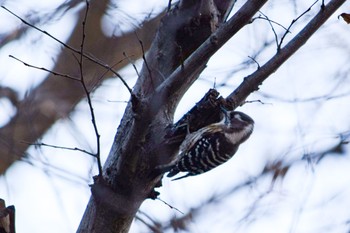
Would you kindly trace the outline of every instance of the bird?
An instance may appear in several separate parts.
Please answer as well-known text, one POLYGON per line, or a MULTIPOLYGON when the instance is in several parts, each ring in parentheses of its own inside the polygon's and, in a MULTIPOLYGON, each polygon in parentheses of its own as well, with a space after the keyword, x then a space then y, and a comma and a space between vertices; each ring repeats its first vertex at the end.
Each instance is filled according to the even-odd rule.
POLYGON ((227 111, 226 109, 222 109, 224 114, 220 122, 210 124, 194 132, 187 134, 187 135, 179 148, 179 153, 173 162, 163 167, 163 171, 168 172, 167 177, 172 177, 181 172, 187 172, 187 174, 172 180, 178 180, 187 177, 201 174, 213 169, 231 159, 238 149, 241 143, 247 140, 252 133, 254 128, 254 120, 245 113, 237 111, 227 111))

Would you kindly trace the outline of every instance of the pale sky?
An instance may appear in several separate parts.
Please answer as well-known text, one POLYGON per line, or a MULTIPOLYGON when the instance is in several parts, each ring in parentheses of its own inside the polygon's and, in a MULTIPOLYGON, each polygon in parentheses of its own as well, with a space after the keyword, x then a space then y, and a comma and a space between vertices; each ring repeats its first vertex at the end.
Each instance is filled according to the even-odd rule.
MULTIPOLYGON (((221 200, 218 204, 208 205, 190 225, 190 232, 236 232, 240 233, 261 232, 277 233, 348 232, 350 215, 349 187, 350 179, 349 169, 350 165, 349 146, 345 145, 345 154, 326 157, 318 163, 301 160, 302 156, 332 148, 339 140, 339 133, 350 132, 350 76, 349 72, 350 36, 350 26, 336 17, 341 13, 350 11, 350 2, 346 2, 314 36, 314 37, 263 84, 258 92, 253 93, 247 100, 261 100, 263 104, 257 102, 249 103, 238 109, 253 117, 256 123, 254 133, 249 140, 242 145, 233 159, 216 169, 202 175, 173 182, 164 177, 160 198, 185 213, 192 207, 201 206, 211 195, 220 194, 260 174, 266 163, 282 159, 287 163, 295 162, 283 180, 279 180, 271 187, 271 176, 262 177, 257 183, 221 200), (318 96, 341 96, 327 100, 323 98, 305 101, 318 96)), ((0 180, 0 198, 6 199, 7 205, 16 205, 16 216, 17 232, 56 233, 75 232, 90 195, 88 184, 92 182, 90 177, 97 174, 95 160, 85 154, 48 148, 31 148, 29 152, 31 164, 24 162, 15 163, 0 180)), ((220 84, 230 77, 225 87, 218 87, 218 91, 225 97, 248 75, 256 69, 256 64, 252 64, 238 72, 232 73, 240 64, 256 53, 266 39, 273 39, 273 34, 267 21, 259 20, 246 27, 233 38, 211 59, 202 75, 184 97, 176 113, 176 120, 185 113, 216 83, 220 84)), ((10 58, 10 54, 34 65, 50 68, 57 53, 58 44, 33 29, 23 39, 7 45, 0 50, 0 62, 1 84, 18 90, 22 96, 45 78, 45 72, 31 69, 10 58)), ((108 80, 92 95, 97 121, 101 136, 103 161, 105 160, 126 105, 123 101, 129 100, 128 92, 118 80, 108 80)), ((95 139, 86 102, 82 101, 68 119, 58 121, 41 140, 45 143, 84 148, 92 151, 95 147, 95 139)), ((298 7, 294 9, 290 1, 271 0, 262 10, 271 19, 287 27, 292 20, 308 8, 314 1, 297 1, 298 7)), ((110 11, 116 14, 124 11, 137 19, 141 19, 151 11, 158 12, 167 2, 149 1, 136 1, 120 1, 118 8, 110 11)), ((42 14, 52 12, 61 1, 27 1, 13 0, 0 2, 17 14, 24 17, 31 10, 35 9, 42 14)), ((64 41, 71 31, 77 9, 65 13, 62 18, 39 26, 64 41)), ((141 209, 155 219, 166 221, 172 215, 182 216, 161 202, 146 200, 141 209)), ((21 22, 0 7, 0 35, 16 28, 21 22)), ((0 99, 0 124, 6 123, 16 110, 5 99, 0 99)), ((255 59, 262 65, 276 52, 274 43, 255 59)), ((121 75, 127 77, 129 86, 133 86, 137 76, 132 66, 119 71, 121 75)), ((135 221, 130 232, 148 232, 142 223, 135 221)), ((292 28, 286 43, 305 25, 301 23, 292 28)), ((106 33, 115 19, 107 15, 104 20, 106 33)), ((234 11, 245 2, 238 1, 234 11)), ((136 66, 141 69, 142 61, 137 61, 136 66)), ((319 6, 315 6, 310 13, 316 12, 319 6)), ((127 30, 128 25, 124 24, 122 29, 127 30)), ((284 29, 275 26, 280 33, 284 29)), ((310 15, 305 15, 305 20, 310 19, 310 15)))

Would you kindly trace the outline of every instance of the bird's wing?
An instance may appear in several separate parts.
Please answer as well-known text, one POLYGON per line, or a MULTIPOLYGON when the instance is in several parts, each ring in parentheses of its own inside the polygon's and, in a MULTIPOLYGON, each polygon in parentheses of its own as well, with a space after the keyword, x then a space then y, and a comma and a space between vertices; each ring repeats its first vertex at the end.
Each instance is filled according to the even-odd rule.
POLYGON ((183 152, 187 151, 191 148, 202 138, 208 134, 210 134, 222 131, 223 130, 222 127, 216 127, 217 122, 213 124, 209 125, 187 135, 184 140, 180 146, 180 150, 179 153, 182 154, 183 154, 183 152))

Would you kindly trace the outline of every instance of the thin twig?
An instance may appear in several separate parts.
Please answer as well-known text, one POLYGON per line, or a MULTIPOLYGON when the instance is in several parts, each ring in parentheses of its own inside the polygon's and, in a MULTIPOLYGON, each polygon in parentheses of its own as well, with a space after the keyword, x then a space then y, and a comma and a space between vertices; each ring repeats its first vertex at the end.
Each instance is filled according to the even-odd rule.
POLYGON ((280 51, 283 41, 285 38, 287 34, 288 33, 289 33, 291 28, 294 24, 295 23, 303 16, 308 12, 312 9, 311 8, 320 0, 316 0, 310 7, 295 19, 293 19, 291 23, 282 37, 280 41, 280 42, 277 47, 277 51, 280 51))
POLYGON ((327 94, 326 95, 318 96, 307 98, 297 98, 291 99, 285 98, 278 96, 276 96, 259 91, 259 93, 262 97, 267 98, 273 99, 281 102, 290 103, 302 103, 318 101, 323 100, 327 101, 329 100, 347 97, 350 96, 350 92, 343 93, 335 95, 331 95, 327 94))
POLYGON ((128 86, 127 82, 122 78, 122 76, 112 69, 109 65, 102 62, 84 53, 83 54, 79 54, 81 53, 81 51, 70 46, 53 36, 49 33, 28 22, 19 16, 14 13, 10 10, 4 6, 0 6, 4 9, 17 18, 23 23, 46 35, 54 40, 66 48, 70 50, 81 55, 85 58, 103 67, 117 76, 128 90, 130 94, 132 93, 132 89, 128 86))
POLYGON ((135 219, 140 221, 142 223, 147 227, 148 227, 151 232, 155 233, 159 233, 163 232, 161 228, 162 228, 162 225, 159 223, 155 221, 149 216, 145 213, 140 211, 138 211, 138 213, 143 214, 146 218, 152 222, 152 224, 149 223, 138 215, 135 216, 135 219))
POLYGON ((153 80, 152 73, 149 66, 145 56, 145 52, 142 40, 138 37, 137 33, 135 33, 136 36, 140 44, 142 51, 142 58, 147 69, 150 76, 150 78, 153 88, 154 86, 153 80))
POLYGON ((247 57, 250 58, 252 61, 253 59, 253 62, 257 64, 258 68, 256 69, 260 69, 260 65, 256 60, 256 59, 250 56, 247 57))
POLYGON ((251 100, 249 101, 243 101, 245 102, 241 105, 248 103, 259 103, 263 105, 267 104, 272 105, 272 103, 264 103, 263 101, 259 100, 251 100))
POLYGON ((137 68, 134 63, 126 53, 127 52, 123 52, 123 54, 124 56, 133 67, 138 77, 140 77, 140 75, 137 69, 137 68))
POLYGON ((259 12, 264 16, 266 17, 263 17, 262 18, 260 14, 259 16, 253 18, 252 21, 252 22, 257 19, 267 20, 272 23, 277 25, 284 29, 287 33, 291 31, 287 31, 289 30, 281 24, 275 21, 268 18, 267 18, 265 14, 263 14, 260 10, 259 12))
POLYGON ((162 202, 170 208, 175 210, 182 214, 185 214, 177 208, 169 204, 163 200, 159 198, 155 198, 158 200, 162 202))
MULTIPOLYGON (((269 19, 267 15, 266 15, 260 11, 259 11, 265 18, 269 23, 270 26, 272 30, 274 35, 277 48, 277 49, 279 48, 278 45, 279 47, 278 37, 273 25, 271 20, 269 19)), ((288 30, 287 31, 288 33, 288 30)))
POLYGON ((93 153, 86 151, 86 150, 75 147, 70 147, 60 146, 44 143, 32 143, 24 141, 21 142, 23 143, 34 146, 42 146, 49 147, 57 149, 62 149, 66 150, 77 151, 90 155, 94 157, 96 157, 97 156, 93 153))
POLYGON ((246 99, 248 95, 257 90, 258 90, 260 85, 274 72, 290 57, 307 42, 307 41, 326 21, 346 0, 332 0, 327 4, 323 10, 319 11, 301 31, 273 57, 263 65, 261 66, 259 70, 244 78, 244 81, 225 99, 232 103, 234 108, 240 105, 246 99))
POLYGON ((155 226, 159 226, 161 224, 154 219, 147 213, 143 211, 139 210, 138 211, 137 213, 141 214, 147 218, 150 222, 153 222, 151 223, 155 226))
POLYGON ((80 74, 80 80, 86 95, 88 102, 89 110, 90 108, 91 119, 95 133, 96 137, 96 143, 97 151, 95 156, 97 160, 99 173, 100 177, 102 174, 102 166, 100 156, 100 134, 99 134, 93 107, 91 98, 90 93, 87 87, 84 79, 83 68, 83 61, 84 47, 86 34, 85 33, 85 29, 89 7, 89 1, 85 0, 86 4, 86 9, 84 17, 82 24, 82 39, 80 48, 81 50, 79 54, 80 54, 79 62, 80 74))
POLYGON ((74 81, 80 81, 80 79, 76 77, 71 76, 66 74, 59 73, 54 71, 52 71, 43 67, 41 67, 35 66, 25 62, 22 60, 12 55, 9 55, 9 57, 14 59, 22 63, 22 64, 31 68, 42 70, 47 72, 51 74, 56 76, 60 76, 74 81))
MULTIPOLYGON (((94 90, 97 86, 98 82, 99 84, 103 78, 109 71, 110 70, 105 70, 95 81, 92 85, 91 83, 91 90, 94 90)), ((121 63, 125 61, 126 59, 127 58, 123 59, 122 59, 119 61, 110 66, 112 68, 121 63)))

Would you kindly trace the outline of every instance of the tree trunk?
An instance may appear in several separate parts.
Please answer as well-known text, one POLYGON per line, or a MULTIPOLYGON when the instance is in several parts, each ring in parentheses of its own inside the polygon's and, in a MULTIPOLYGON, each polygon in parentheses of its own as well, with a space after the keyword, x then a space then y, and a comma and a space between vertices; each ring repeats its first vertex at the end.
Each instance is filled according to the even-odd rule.
MULTIPOLYGON (((232 2, 226 1, 184 1, 179 2, 177 6, 163 18, 155 39, 147 56, 141 73, 118 130, 115 140, 104 168, 104 174, 95 178, 95 182, 92 186, 92 195, 80 226, 77 232, 127 232, 134 217, 139 207, 146 198, 154 198, 158 194, 153 190, 159 183, 161 176, 153 176, 154 168, 158 165, 169 162, 177 152, 181 139, 175 143, 168 143, 168 129, 175 129, 172 124, 174 111, 182 96, 204 68, 206 62, 214 52, 224 44, 232 35, 249 22, 254 15, 267 1, 255 0, 248 1, 228 22, 216 31, 216 23, 221 24, 225 19, 215 16, 228 15, 221 9, 228 9, 232 2), (227 8, 219 7, 226 4, 227 8)), ((248 94, 258 89, 259 85, 311 37, 311 36, 346 0, 333 0, 327 6, 323 6, 320 11, 298 35, 275 55, 266 65, 248 77, 226 100, 233 109, 244 101, 248 94)), ((184 116, 181 122, 187 122, 184 116)))
POLYGON ((157 97, 155 91, 171 74, 177 67, 181 67, 183 61, 209 37, 225 19, 227 11, 231 9, 233 1, 216 0, 189 1, 185 0, 180 2, 162 18, 158 31, 144 62, 143 68, 121 122, 112 147, 104 168, 103 178, 96 177, 92 190, 92 195, 80 226, 77 232, 127 232, 136 213, 143 201, 147 198, 151 198, 156 196, 154 189, 160 179, 159 175, 155 177, 152 173, 155 166, 164 162, 168 162, 177 151, 179 144, 166 144, 166 130, 173 122, 173 115, 179 101, 185 92, 204 68, 205 64, 199 66, 194 70, 188 71, 186 67, 181 68, 193 77, 187 84, 175 92, 170 89, 164 88, 162 95, 157 97))

